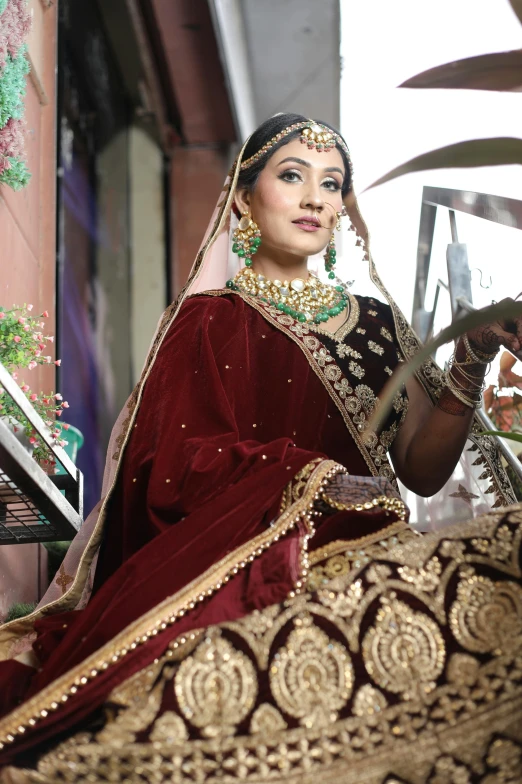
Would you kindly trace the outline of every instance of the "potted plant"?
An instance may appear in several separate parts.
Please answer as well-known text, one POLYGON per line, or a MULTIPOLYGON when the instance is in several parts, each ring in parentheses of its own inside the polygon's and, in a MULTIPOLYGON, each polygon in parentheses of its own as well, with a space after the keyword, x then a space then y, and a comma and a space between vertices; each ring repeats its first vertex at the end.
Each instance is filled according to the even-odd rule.
MULTIPOLYGON (((49 315, 47 310, 36 316, 32 316, 33 305, 25 305, 6 309, 0 306, 0 361, 18 383, 24 393, 51 431, 52 437, 60 447, 65 447, 68 443, 63 434, 69 429, 69 425, 60 421, 63 411, 69 407, 68 401, 64 401, 61 394, 53 392, 34 392, 29 382, 29 374, 39 365, 52 364, 52 356, 47 353, 49 346, 54 340, 54 336, 45 334, 45 320, 49 315)), ((45 444, 13 401, 0 386, 0 415, 47 473, 58 472, 54 458, 45 444)), ((53 363, 59 367, 61 361, 57 359, 53 363)))

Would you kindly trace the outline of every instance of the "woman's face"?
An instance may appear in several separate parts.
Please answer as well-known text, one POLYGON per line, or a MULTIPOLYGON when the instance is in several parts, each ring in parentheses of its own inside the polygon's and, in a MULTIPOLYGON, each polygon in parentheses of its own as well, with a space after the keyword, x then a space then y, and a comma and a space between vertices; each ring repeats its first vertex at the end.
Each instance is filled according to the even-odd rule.
POLYGON ((334 148, 327 152, 310 149, 298 137, 276 151, 267 162, 252 192, 240 191, 236 194, 236 205, 241 212, 248 210, 261 231, 262 243, 260 250, 264 255, 278 258, 307 257, 320 252, 327 244, 337 220, 336 213, 342 209, 342 185, 345 174, 343 159, 338 149, 334 148))

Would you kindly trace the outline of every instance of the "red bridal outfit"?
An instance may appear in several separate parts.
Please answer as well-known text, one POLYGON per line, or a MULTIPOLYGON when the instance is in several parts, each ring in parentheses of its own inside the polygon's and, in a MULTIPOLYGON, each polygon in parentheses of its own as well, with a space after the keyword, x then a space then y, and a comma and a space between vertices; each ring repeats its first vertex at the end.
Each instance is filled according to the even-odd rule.
MULTIPOLYGON (((348 318, 335 334, 299 321, 254 297, 224 287, 234 220, 230 209, 241 155, 234 167, 184 293, 163 317, 137 388, 115 426, 108 455, 102 503, 90 514, 40 607, 32 615, 0 627, 0 764, 5 766, 2 781, 312 782, 320 775, 325 781, 463 781, 477 770, 509 775, 520 762, 520 738, 511 730, 521 702, 519 649, 522 644, 522 588, 520 584, 521 507, 516 505, 422 537, 409 526, 397 503, 396 480, 386 455, 408 410, 406 393, 398 394, 389 418, 378 433, 367 432, 368 419, 389 376, 418 347, 415 336, 381 283, 366 249, 375 296, 349 296, 348 318), (350 508, 322 515, 316 502, 336 473, 344 471, 350 508)), ((469 518, 488 498, 503 507, 514 499, 490 440, 474 434, 454 482, 471 482, 478 504, 465 507, 469 518)), ((429 361, 418 378, 434 401, 443 384, 442 373, 429 361)), ((354 227, 364 241, 366 231, 352 197, 347 200, 354 227)), ((448 488, 440 496, 438 511, 450 513, 457 502, 448 488)))

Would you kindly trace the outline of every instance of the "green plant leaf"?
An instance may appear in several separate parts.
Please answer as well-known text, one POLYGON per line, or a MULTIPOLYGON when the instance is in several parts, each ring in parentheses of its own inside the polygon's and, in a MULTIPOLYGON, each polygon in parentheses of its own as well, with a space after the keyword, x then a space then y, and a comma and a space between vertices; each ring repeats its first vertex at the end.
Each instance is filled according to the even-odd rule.
POLYGON ((522 89, 522 49, 510 51, 476 56, 456 61, 430 69, 414 76, 400 85, 400 87, 431 89, 468 89, 502 91, 518 91, 522 89))
POLYGON ((522 434, 503 431, 488 430, 482 432, 481 435, 487 435, 496 436, 522 443, 522 434))
POLYGON ((409 173, 446 168, 461 168, 515 164, 522 164, 522 139, 510 137, 493 138, 472 140, 456 143, 418 156, 392 170, 369 186, 367 190, 409 173))
POLYGON ((443 330, 429 342, 425 344, 409 362, 403 364, 398 371, 394 373, 385 386, 380 396, 380 402, 376 407, 367 425, 367 431, 378 431, 391 410, 395 396, 405 383, 425 361, 431 357, 439 347, 459 337, 466 332, 479 326, 502 319, 512 319, 522 316, 522 302, 517 301, 499 303, 475 311, 458 319, 443 330))
POLYGON ((514 12, 518 18, 521 23, 522 23, 522 0, 509 0, 514 12))

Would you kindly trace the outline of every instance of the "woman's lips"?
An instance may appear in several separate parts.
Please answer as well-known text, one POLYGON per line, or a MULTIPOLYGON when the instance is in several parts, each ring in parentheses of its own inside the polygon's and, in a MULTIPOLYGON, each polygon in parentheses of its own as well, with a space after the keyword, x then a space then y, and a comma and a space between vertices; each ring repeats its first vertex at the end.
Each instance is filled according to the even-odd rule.
POLYGON ((315 232, 319 230, 320 226, 314 223, 305 221, 301 221, 293 221, 294 225, 298 226, 301 229, 308 232, 315 232))

